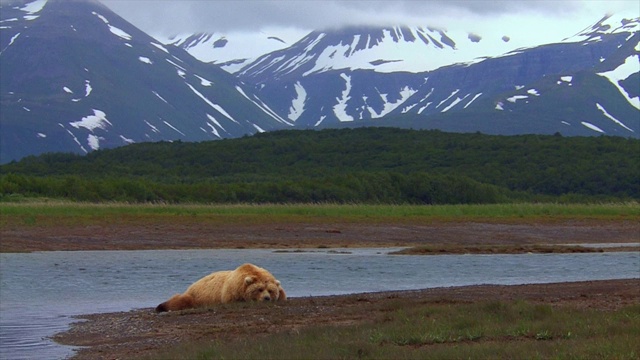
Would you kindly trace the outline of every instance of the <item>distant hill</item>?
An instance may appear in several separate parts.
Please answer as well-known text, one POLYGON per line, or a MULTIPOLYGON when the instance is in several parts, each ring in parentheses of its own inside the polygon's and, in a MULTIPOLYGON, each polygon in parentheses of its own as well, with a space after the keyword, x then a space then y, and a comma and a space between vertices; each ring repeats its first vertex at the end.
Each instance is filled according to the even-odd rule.
POLYGON ((312 131, 278 131, 240 138, 197 143, 172 142, 134 144, 119 148, 95 151, 85 156, 51 153, 0 166, 2 194, 38 194, 37 186, 56 188, 54 194, 43 191, 38 195, 75 198, 71 187, 94 192, 92 200, 112 200, 121 196, 134 201, 195 201, 298 202, 302 201, 448 203, 512 201, 518 199, 559 199, 563 197, 595 200, 618 199, 640 199, 640 140, 617 137, 571 137, 534 135, 496 136, 477 134, 456 134, 433 131, 386 128, 352 129, 312 131), (146 193, 141 198, 120 194, 129 187, 146 193))

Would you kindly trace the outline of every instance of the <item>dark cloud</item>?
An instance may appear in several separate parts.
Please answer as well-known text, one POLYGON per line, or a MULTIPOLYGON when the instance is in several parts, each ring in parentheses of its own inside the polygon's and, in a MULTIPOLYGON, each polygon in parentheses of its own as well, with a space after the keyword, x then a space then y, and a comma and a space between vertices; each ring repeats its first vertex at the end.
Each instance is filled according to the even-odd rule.
POLYGON ((183 31, 187 32, 206 31, 216 32, 245 31, 254 31, 271 27, 287 27, 310 30, 349 25, 378 24, 386 24, 428 25, 446 22, 446 18, 454 20, 463 17, 497 17, 511 14, 518 15, 528 14, 535 17, 570 15, 588 5, 599 4, 637 4, 636 0, 500 0, 308 0, 217 0, 213 1, 173 0, 156 1, 152 0, 102 0, 103 3, 126 19, 147 32, 168 35, 183 31))

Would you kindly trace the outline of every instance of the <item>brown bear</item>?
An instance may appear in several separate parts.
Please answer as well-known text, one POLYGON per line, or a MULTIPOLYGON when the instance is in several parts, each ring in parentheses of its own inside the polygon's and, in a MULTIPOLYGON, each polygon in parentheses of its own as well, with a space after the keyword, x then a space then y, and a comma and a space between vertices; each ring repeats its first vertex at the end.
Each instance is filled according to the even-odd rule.
POLYGON ((279 281, 267 270, 252 264, 246 263, 231 271, 225 271, 213 272, 194 283, 182 294, 177 294, 156 307, 157 312, 173 311, 199 307, 204 307, 219 304, 238 301, 279 301, 286 300, 286 293, 282 288, 279 281))

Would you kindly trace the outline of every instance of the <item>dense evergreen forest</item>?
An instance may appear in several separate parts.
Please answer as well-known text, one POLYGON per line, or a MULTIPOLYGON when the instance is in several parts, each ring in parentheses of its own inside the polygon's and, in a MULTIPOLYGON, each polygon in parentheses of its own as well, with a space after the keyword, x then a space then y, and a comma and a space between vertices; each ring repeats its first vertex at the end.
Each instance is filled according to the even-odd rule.
POLYGON ((84 156, 68 154, 47 154, 0 166, 0 199, 6 200, 27 197, 61 198, 82 201, 245 203, 335 202, 340 203, 406 203, 429 204, 489 203, 517 201, 623 201, 640 199, 640 140, 617 137, 571 137, 534 135, 502 136, 445 133, 440 131, 385 128, 342 129, 269 132, 241 138, 198 143, 169 142, 136 144, 114 149, 96 151, 84 156))

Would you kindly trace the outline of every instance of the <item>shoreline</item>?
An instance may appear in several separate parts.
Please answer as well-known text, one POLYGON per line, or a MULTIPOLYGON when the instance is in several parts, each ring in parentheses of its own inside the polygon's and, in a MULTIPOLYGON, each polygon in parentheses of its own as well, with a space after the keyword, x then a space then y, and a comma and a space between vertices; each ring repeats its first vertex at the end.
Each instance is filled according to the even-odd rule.
POLYGON ((219 340, 227 340, 280 333, 295 333, 301 329, 317 326, 346 326, 368 322, 391 306, 409 307, 418 304, 465 304, 484 301, 525 301, 556 306, 569 306, 610 311, 629 305, 640 304, 640 278, 515 285, 479 285, 338 295, 291 298, 285 303, 233 303, 207 308, 157 314, 152 308, 135 309, 130 311, 76 316, 69 330, 52 336, 54 341, 63 345, 80 346, 73 359, 101 359, 149 357, 164 350, 192 342, 198 343, 219 340))
POLYGON ((496 221, 463 221, 457 222, 423 219, 415 222, 392 223, 338 223, 329 221, 325 223, 301 223, 293 222, 269 224, 262 223, 232 224, 202 221, 187 223, 168 221, 161 222, 144 220, 105 224, 58 224, 34 225, 15 223, 0 227, 0 253, 13 253, 43 251, 114 250, 170 250, 193 249, 303 249, 383 247, 404 247, 408 248, 426 246, 449 247, 510 247, 542 245, 565 246, 569 244, 620 243, 639 243, 640 221, 620 220, 568 220, 553 222, 527 220, 502 222, 496 221))
MULTIPOLYGON (((71 221, 61 223, 38 221, 34 224, 17 217, 0 228, 0 252, 108 250, 262 249, 306 251, 371 247, 376 248, 412 248, 425 246, 470 248, 490 246, 504 249, 517 246, 616 243, 620 244, 637 243, 640 232, 640 221, 625 219, 562 219, 550 221, 544 218, 443 221, 426 217, 395 222, 341 222, 319 218, 313 222, 283 221, 272 223, 259 222, 242 224, 198 217, 171 217, 171 219, 129 218, 125 221, 105 221, 97 219, 77 224, 71 221)), ((559 306, 590 307, 606 311, 630 304, 640 304, 640 279, 627 279, 565 283, 517 285, 488 285, 300 298, 292 298, 284 304, 235 303, 213 308, 158 315, 150 308, 117 313, 81 315, 68 331, 54 335, 53 340, 64 345, 81 346, 73 359, 149 358, 166 348, 183 346, 187 343, 261 336, 282 332, 294 334, 301 329, 317 326, 345 326, 372 321, 390 306, 414 306, 418 304, 464 304, 483 301, 509 301, 524 300, 559 306)), ((637 246, 630 251, 640 251, 637 246)))

